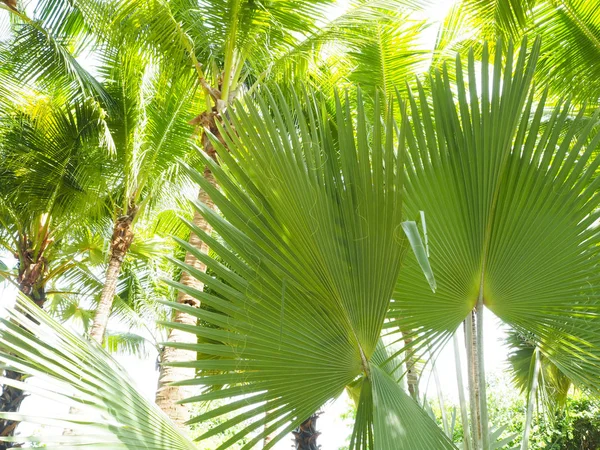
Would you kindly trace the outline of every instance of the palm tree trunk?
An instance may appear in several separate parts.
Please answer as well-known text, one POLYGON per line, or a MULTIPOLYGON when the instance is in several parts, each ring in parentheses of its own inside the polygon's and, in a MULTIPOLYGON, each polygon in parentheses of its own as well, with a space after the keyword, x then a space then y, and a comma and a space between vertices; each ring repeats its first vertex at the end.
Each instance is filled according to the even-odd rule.
POLYGON ((137 207, 131 205, 128 209, 127 214, 116 219, 110 245, 110 256, 104 284, 90 333, 90 338, 100 344, 102 344, 109 318, 123 261, 129 249, 134 238, 132 223, 137 212, 137 207))
POLYGON ((452 439, 452 435, 446 412, 444 399, 438 372, 436 362, 433 362, 432 366, 432 370, 436 387, 436 391, 438 398, 439 405, 441 413, 442 423, 444 431, 448 437, 452 439))
POLYGON ((489 450, 489 430, 484 360, 483 343, 483 300, 481 292, 476 306, 467 317, 466 322, 467 351, 469 371, 469 386, 471 413, 471 419, 473 446, 474 450, 489 450))
POLYGON ((415 401, 419 402, 419 388, 418 390, 419 376, 415 352, 412 348, 413 344, 413 339, 410 332, 402 331, 402 334, 406 349, 406 362, 407 374, 406 379, 409 393, 415 401))
POLYGON ((476 314, 473 309, 465 321, 465 331, 467 347, 468 380, 471 423, 471 434, 473 442, 473 450, 481 450, 481 444, 482 434, 481 427, 481 416, 479 408, 479 403, 480 391, 477 373, 478 373, 478 364, 476 338, 477 331, 476 326, 476 314))
MULTIPOLYGON (((195 359, 196 355, 191 351, 170 347, 170 343, 196 343, 196 336, 179 330, 171 329, 168 336, 166 345, 160 356, 159 378, 155 400, 157 404, 180 428, 185 429, 185 423, 190 419, 190 412, 187 406, 178 404, 180 400, 190 397, 189 389, 183 386, 173 386, 172 383, 192 378, 196 375, 193 369, 177 367, 172 367, 171 363, 195 359)), ((216 124, 217 120, 221 120, 219 113, 214 107, 211 111, 205 111, 189 122, 200 130, 202 146, 206 154, 216 160, 216 150, 207 136, 207 129, 225 145, 224 141, 216 124)), ((200 291, 204 290, 204 284, 188 273, 184 271, 181 276, 180 282, 186 286, 194 288, 200 291)), ((176 311, 172 319, 174 323, 190 325, 196 325, 197 321, 195 317, 180 311, 176 311)), ((200 301, 189 295, 179 291, 176 302, 195 307, 200 307, 200 301)), ((196 210, 193 219, 193 223, 207 234, 212 232, 211 226, 196 210)), ((189 242, 206 255, 209 250, 208 245, 195 234, 191 232, 189 242)), ((207 267, 188 252, 185 257, 185 263, 204 273, 207 267)), ((216 207, 205 190, 199 190, 198 200, 212 209, 216 207)), ((218 185, 210 169, 207 166, 204 171, 204 177, 217 189, 218 185)))
POLYGON ((531 383, 529 392, 527 408, 522 441, 521 450, 528 450, 529 437, 533 415, 534 408, 539 376, 540 366, 540 355, 538 347, 534 351, 534 364, 531 383))
POLYGON ((479 409, 481 417, 482 443, 483 450, 490 450, 489 423, 487 404, 486 381, 484 359, 483 323, 483 311, 484 307, 483 302, 483 282, 480 289, 480 290, 476 313, 477 321, 476 323, 477 327, 476 344, 478 363, 478 369, 477 374, 480 394, 479 399, 479 409))
MULTIPOLYGON (((44 251, 49 242, 47 236, 42 244, 41 249, 36 253, 29 247, 33 246, 25 234, 21 240, 21 247, 19 257, 19 270, 17 280, 19 287, 19 291, 34 301, 39 307, 43 307, 46 297, 45 286, 43 281, 49 264, 44 256, 44 251)), ((23 391, 17 388, 6 385, 3 385, 0 394, 0 411, 7 412, 18 412, 22 403, 26 396, 23 391)), ((6 437, 13 436, 17 426, 18 422, 8 420, 0 419, 0 437, 6 437)), ((11 380, 22 381, 24 378, 22 374, 6 369, 3 376, 11 380)), ((3 450, 14 447, 12 443, 4 442, 0 442, 0 450, 3 450)))
MULTIPOLYGON (((190 351, 167 346, 161 353, 158 386, 155 399, 158 406, 178 425, 183 429, 185 422, 191 417, 187 405, 178 404, 179 401, 191 396, 188 389, 184 387, 170 385, 174 382, 193 378, 195 374, 194 369, 169 366, 169 363, 194 360, 196 355, 190 351)), ((167 341, 169 343, 196 343, 196 337, 192 334, 171 328, 167 341)), ((180 282, 185 285, 202 291, 204 287, 203 283, 184 271, 181 276, 180 282)), ((196 317, 177 310, 172 320, 177 324, 196 325, 196 317)), ((180 291, 176 302, 199 308, 201 303, 195 298, 185 293, 180 291)), ((206 266, 188 252, 185 257, 185 263, 202 272, 206 271, 206 266)), ((196 211, 192 222, 198 227, 210 235, 211 228, 204 218, 196 211)), ((194 233, 190 234, 190 243, 204 253, 208 253, 208 246, 194 233)), ((198 200, 213 209, 215 205, 205 191, 200 191, 198 200)), ((214 186, 218 186, 211 172, 207 169, 204 174, 205 178, 214 186)))
POLYGON ((293 433, 295 438, 294 447, 297 450, 319 450, 319 446, 317 444, 317 438, 321 433, 316 430, 316 423, 320 413, 315 413, 301 424, 293 433))

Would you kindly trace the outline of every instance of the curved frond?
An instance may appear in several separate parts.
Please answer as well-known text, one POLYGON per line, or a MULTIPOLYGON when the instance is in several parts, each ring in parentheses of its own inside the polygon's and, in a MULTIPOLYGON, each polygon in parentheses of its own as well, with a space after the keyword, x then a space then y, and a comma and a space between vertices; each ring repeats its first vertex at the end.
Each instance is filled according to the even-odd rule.
POLYGON ((211 310, 172 303, 172 307, 190 313, 212 327, 192 327, 170 323, 172 327, 197 334, 204 342, 183 347, 216 357, 178 364, 199 369, 200 377, 182 384, 225 387, 217 391, 209 391, 187 401, 233 398, 229 404, 195 417, 191 423, 230 413, 234 416, 199 438, 205 439, 246 419, 254 420, 219 448, 223 448, 247 435, 249 449, 267 433, 276 433, 269 448, 363 373, 375 387, 367 420, 357 422, 357 428, 375 424, 374 448, 385 448, 391 435, 408 433, 408 428, 436 430, 427 441, 414 441, 412 449, 431 449, 430 442, 437 442, 436 448, 453 448, 427 416, 404 416, 419 408, 398 388, 388 389, 391 380, 373 373, 373 357, 406 244, 401 225, 403 146, 397 148, 394 123, 390 118, 384 126, 377 110, 373 121, 366 118, 360 94, 356 119, 352 117, 349 104, 338 100, 334 120, 329 120, 319 101, 311 95, 287 105, 281 94, 274 98, 267 95, 249 103, 246 110, 239 103, 222 130, 228 151, 215 139, 222 162, 221 166, 206 158, 224 193, 219 192, 197 172, 191 172, 197 182, 208 191, 223 216, 200 204, 195 205, 228 246, 190 225, 219 259, 212 259, 185 243, 181 244, 211 269, 212 277, 180 262, 182 268, 203 282, 211 292, 200 292, 174 282, 170 283, 196 297, 211 310), (393 422, 386 424, 384 409, 389 406, 394 412, 393 422))
POLYGON ((0 377, 0 382, 56 402, 58 408, 50 417, 4 412, 0 412, 1 418, 73 430, 72 434, 33 436, 0 437, 0 442, 45 443, 44 448, 53 449, 106 448, 128 450, 147 448, 170 450, 192 450, 196 448, 158 407, 135 390, 125 370, 103 350, 92 342, 82 339, 54 321, 35 304, 24 298, 19 298, 17 307, 8 311, 8 315, 0 318, 0 366, 20 373, 36 382, 26 382, 0 377), (76 409, 75 413, 68 411, 71 407, 76 409))

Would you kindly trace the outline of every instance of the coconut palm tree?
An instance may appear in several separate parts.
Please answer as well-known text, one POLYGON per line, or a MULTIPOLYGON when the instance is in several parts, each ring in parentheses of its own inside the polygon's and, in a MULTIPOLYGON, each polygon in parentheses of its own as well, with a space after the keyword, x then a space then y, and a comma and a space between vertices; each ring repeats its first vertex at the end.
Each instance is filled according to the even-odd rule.
MULTIPOLYGON (((341 41, 356 49, 356 43, 351 40, 358 28, 377 21, 381 17, 388 18, 380 25, 390 27, 389 10, 406 9, 406 4, 398 2, 355 2, 343 16, 328 20, 328 1, 314 0, 296 2, 293 7, 283 2, 259 3, 249 1, 233 2, 211 1, 141 2, 137 0, 117 1, 115 7, 80 5, 81 13, 96 20, 99 15, 108 15, 107 24, 119 23, 119 30, 107 39, 124 36, 141 43, 161 60, 167 59, 167 65, 180 64, 194 71, 203 96, 199 112, 191 122, 197 126, 203 151, 215 158, 215 149, 205 130, 219 137, 220 132, 217 123, 226 119, 225 109, 241 94, 280 74, 294 74, 289 80, 306 80, 306 61, 315 56, 324 42, 341 41)), ((190 417, 184 406, 178 403, 185 395, 181 388, 169 383, 192 376, 191 371, 169 364, 189 358, 189 353, 171 346, 163 352, 157 403, 178 422, 183 423, 190 417)), ((200 290, 204 286, 185 270, 181 277, 184 284, 200 290)), ((181 311, 175 311, 175 321, 185 324, 193 324, 196 318, 181 311)), ((167 341, 187 343, 188 336, 173 328, 167 341)), ((199 270, 206 270, 206 266, 188 252, 185 262, 199 270)), ((178 303, 199 306, 198 300, 181 291, 178 303)), ((209 247, 193 233, 189 241, 206 253, 209 247)), ((197 213, 194 217, 195 224, 210 234, 209 224, 197 213)), ((212 205, 212 199, 201 189, 199 199, 203 204, 212 205)), ((215 179, 207 168, 205 175, 215 186, 215 179)), ((406 51, 404 62, 410 59, 406 51)))
MULTIPOLYGON (((432 75, 430 92, 421 87, 400 109, 399 137, 393 122, 381 120, 376 101, 374 122, 368 121, 359 94, 356 111, 338 98, 334 120, 327 120, 324 104, 313 96, 288 104, 282 95, 258 97, 256 101, 229 110, 230 119, 220 125, 220 137, 211 139, 222 161, 219 167, 208 154, 203 159, 220 184, 220 191, 192 168, 190 175, 210 194, 221 214, 198 202, 198 210, 223 240, 217 239, 192 223, 190 227, 215 253, 214 259, 182 241, 183 246, 211 269, 213 276, 181 263, 187 271, 211 289, 209 293, 178 283, 171 283, 213 308, 209 311, 177 303, 171 306, 212 324, 214 328, 172 323, 175 328, 203 339, 200 343, 173 345, 216 357, 177 363, 200 372, 197 377, 180 384, 221 387, 206 390, 189 402, 229 398, 230 403, 194 418, 195 422, 231 413, 235 416, 203 435, 204 439, 251 417, 257 418, 219 448, 250 435, 247 449, 273 431, 271 446, 349 384, 360 392, 351 448, 452 448, 452 444, 397 383, 397 372, 384 364, 403 348, 381 360, 377 349, 383 327, 403 342, 402 330, 413 330, 412 347, 434 352, 465 322, 470 345, 469 372, 473 449, 489 449, 481 318, 485 306, 517 331, 532 337, 539 351, 577 384, 593 390, 599 369, 600 338, 597 325, 597 201, 596 194, 599 134, 581 112, 573 118, 569 102, 552 109, 544 127, 545 99, 534 101, 533 78, 540 45, 537 41, 530 50, 525 43, 515 61, 513 49, 497 42, 493 58, 483 45, 482 66, 477 66, 472 52, 464 72, 459 57, 455 90, 446 71, 432 75), (400 222, 404 210, 408 218, 426 212, 431 265, 436 274, 435 284, 414 222, 400 222), (399 229, 407 230, 416 258, 409 254, 401 272, 400 265, 406 246, 399 229)), ((33 357, 22 343, 25 331, 4 321, 0 337, 2 363, 67 381, 71 376, 46 370, 46 359, 65 361, 67 346, 33 357)), ((140 431, 122 446, 139 447, 160 438, 142 426, 128 427, 149 405, 136 401, 135 413, 120 400, 104 409, 123 426, 102 426, 102 433, 140 431)), ((94 374, 76 379, 84 393, 94 374)), ((13 318, 29 325, 28 318, 14 311, 13 318)), ((4 412, 1 417, 21 420, 26 418, 4 412)), ((73 338, 70 345, 89 351, 73 338)), ((82 367, 83 356, 69 367, 82 367)), ((44 315, 32 309, 41 323, 44 315)), ((72 416, 60 423, 77 422, 72 416)), ((59 329, 46 319, 44 325, 59 329)))
MULTIPOLYGON (((41 307, 52 292, 48 289, 60 279, 69 276, 87 263, 87 249, 75 245, 76 236, 96 220, 101 214, 94 202, 103 190, 101 173, 103 160, 109 152, 98 138, 98 130, 103 128, 102 114, 93 102, 73 105, 65 101, 64 92, 59 91, 48 94, 32 90, 19 98, 19 103, 13 104, 11 95, 6 103, 2 102, 2 116, 0 128, 0 244, 4 252, 14 256, 17 264, 13 267, 3 267, 2 277, 41 307)), ((17 410, 23 398, 19 392, 5 385, 1 397, 3 410, 17 410)), ((0 435, 11 435, 14 424, 1 422, 0 435)), ((6 376, 17 376, 14 372, 7 371, 6 376)))
MULTIPOLYGON (((438 64, 450 57, 458 50, 466 50, 483 39, 495 40, 497 36, 519 40, 524 36, 530 37, 543 36, 536 78, 537 82, 549 87, 549 96, 555 100, 571 94, 577 102, 590 102, 593 109, 597 106, 600 90, 598 65, 588 63, 597 59, 600 54, 600 16, 595 3, 582 0, 504 0, 493 2, 483 2, 471 0, 462 0, 454 4, 440 30, 436 47, 440 54, 436 59, 438 64)), ((481 49, 479 45, 475 55, 480 55, 481 49)))
POLYGON ((116 290, 122 264, 134 239, 134 224, 145 210, 151 210, 161 196, 165 194, 164 188, 172 183, 180 173, 176 161, 186 158, 191 149, 189 142, 192 127, 187 123, 194 100, 194 80, 184 74, 162 70, 144 55, 123 46, 120 50, 108 49, 104 55, 106 59, 106 86, 117 106, 119 113, 107 121, 115 146, 114 180, 110 194, 113 208, 113 230, 110 242, 110 251, 104 284, 90 333, 92 339, 102 342, 116 290))

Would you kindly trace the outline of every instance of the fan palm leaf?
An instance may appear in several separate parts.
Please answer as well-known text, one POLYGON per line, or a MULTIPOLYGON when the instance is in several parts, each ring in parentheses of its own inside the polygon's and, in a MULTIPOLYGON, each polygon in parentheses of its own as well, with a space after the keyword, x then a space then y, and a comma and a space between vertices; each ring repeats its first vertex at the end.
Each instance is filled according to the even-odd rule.
MULTIPOLYGON (((224 191, 218 191, 199 173, 190 169, 190 175, 210 193, 222 214, 198 203, 197 207, 228 245, 189 224, 209 244, 217 257, 212 258, 184 242, 185 248, 210 267, 210 275, 179 262, 182 267, 211 289, 203 293, 175 282, 171 284, 197 297, 208 309, 201 309, 178 303, 169 304, 213 326, 169 325, 200 337, 198 344, 172 344, 213 357, 174 364, 199 370, 199 376, 181 383, 207 388, 187 403, 229 398, 228 403, 193 418, 192 423, 232 413, 227 420, 203 434, 203 440, 247 419, 251 422, 219 447, 224 448, 248 435, 247 449, 276 431, 270 447, 361 375, 363 379, 356 432, 354 448, 367 448, 372 440, 375 449, 449 449, 454 447, 438 427, 398 385, 396 372, 377 351, 380 332, 407 243, 404 233, 409 234, 418 260, 427 268, 426 258, 413 222, 402 222, 403 195, 403 139, 398 139, 391 114, 384 123, 376 110, 373 121, 367 120, 360 96, 355 120, 348 104, 338 100, 335 120, 328 119, 316 97, 311 95, 288 106, 280 93, 275 98, 266 93, 245 109, 239 103, 222 130, 229 152, 215 139, 222 158, 221 166, 205 155, 224 191)), ((50 322, 26 303, 20 307, 35 319, 32 324, 16 310, 10 316, 53 345, 42 347, 52 360, 60 363, 82 352, 92 352, 99 367, 73 360, 66 366, 82 375, 75 387, 84 386, 90 378, 100 377, 111 392, 98 392, 110 401, 122 385, 135 402, 135 408, 111 403, 106 417, 117 418, 113 436, 105 437, 111 444, 120 440, 124 448, 163 448, 167 439, 175 439, 172 448, 186 448, 178 434, 173 436, 169 427, 130 392, 124 379, 106 379, 105 358, 98 357, 94 344, 88 350, 66 333, 67 345, 57 345, 34 324, 36 320, 48 327, 50 322), (124 424, 137 419, 143 410, 147 415, 132 429, 124 424), (147 424, 148 420, 157 421, 158 427, 147 424)), ((16 344, 27 331, 4 320, 5 331, 0 338, 3 359, 24 372, 37 361, 38 354, 23 353, 16 344)), ((65 381, 72 372, 58 373, 51 364, 45 371, 39 366, 36 375, 65 381)), ((55 421, 75 430, 81 428, 68 416, 55 421)), ((12 420, 49 421, 15 414, 3 414, 12 420)), ((94 424, 93 440, 104 429, 104 420, 94 424)), ((99 443, 77 433, 83 447, 99 443)), ((66 437, 65 442, 76 442, 76 438, 66 437)), ((88 391, 85 400, 92 402, 88 391)))
POLYGON ((431 263, 438 286, 435 296, 428 290, 416 263, 409 258, 397 285, 389 316, 389 326, 414 330, 419 345, 432 347, 445 341, 480 301, 503 321, 533 340, 545 357, 578 384, 597 390, 596 380, 600 370, 600 334, 596 323, 600 303, 596 288, 598 257, 597 167, 600 163, 597 150, 600 137, 595 127, 598 115, 587 121, 580 112, 573 120, 569 102, 562 102, 545 117, 545 93, 539 102, 534 102, 533 78, 540 47, 539 39, 533 44, 529 56, 525 41, 515 61, 511 44, 505 49, 501 41, 497 42, 493 62, 484 44, 481 67, 477 67, 471 51, 465 71, 458 56, 456 92, 451 87, 447 71, 437 72, 431 81, 431 94, 420 87, 411 102, 412 133, 408 134, 407 209, 414 214, 421 209, 426 211, 431 263))
MULTIPOLYGON (((227 267, 182 242, 188 251, 205 264, 220 278, 216 279, 181 263, 183 268, 201 281, 215 294, 208 294, 176 283, 172 284, 199 299, 213 311, 176 304, 171 305, 219 329, 169 324, 217 343, 184 344, 180 347, 220 357, 177 364, 198 369, 203 376, 183 384, 226 387, 217 391, 209 391, 188 401, 202 401, 229 397, 240 399, 194 418, 191 423, 233 412, 237 415, 200 437, 206 438, 249 417, 261 416, 219 448, 223 448, 254 431, 253 437, 244 448, 249 448, 269 433, 277 432, 269 447, 339 393, 360 374, 367 376, 359 411, 367 411, 368 420, 357 421, 358 427, 356 445, 364 449, 374 429, 375 448, 386 448, 394 437, 402 436, 400 448, 452 448, 450 443, 426 415, 412 414, 419 409, 390 376, 371 362, 405 247, 401 224, 402 204, 402 146, 396 150, 393 121, 383 125, 377 110, 374 123, 367 120, 360 94, 355 129, 349 105, 338 100, 335 123, 322 116, 320 102, 310 96, 289 106, 281 96, 260 98, 245 110, 239 104, 222 131, 229 153, 215 138, 214 145, 221 150, 222 166, 206 160, 222 188, 221 194, 196 171, 191 174, 210 194, 223 216, 198 203, 197 208, 227 244, 228 248, 190 223, 192 228, 227 267), (384 410, 394 414, 393 423, 386 423, 384 410)), ((413 238, 414 224, 404 224, 413 238)), ((413 247, 423 259, 422 247, 413 247)))

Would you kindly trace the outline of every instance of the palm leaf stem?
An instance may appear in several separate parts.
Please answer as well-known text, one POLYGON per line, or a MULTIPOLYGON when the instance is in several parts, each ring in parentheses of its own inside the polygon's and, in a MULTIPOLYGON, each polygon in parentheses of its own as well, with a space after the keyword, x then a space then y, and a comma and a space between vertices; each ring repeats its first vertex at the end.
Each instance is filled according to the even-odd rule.
POLYGON ((463 431, 463 442, 464 450, 472 450, 472 443, 469 425, 468 408, 465 396, 461 361, 460 356, 460 349, 458 337, 458 333, 456 331, 453 337, 453 342, 455 361, 455 368, 456 374, 460 408, 463 431))
POLYGON ((476 313, 473 309, 464 321, 465 327, 467 354, 468 376, 469 396, 470 408, 472 445, 474 450, 481 450, 482 433, 481 428, 481 418, 480 403, 479 399, 480 395, 478 375, 478 365, 476 335, 477 334, 476 323, 476 313))
POLYGON ((523 436, 521 446, 521 450, 528 450, 529 446, 529 438, 533 416, 533 412, 535 405, 539 376, 541 365, 541 360, 539 348, 536 347, 533 353, 533 366, 531 374, 531 384, 529 389, 525 423, 524 424, 523 436))
POLYGON ((479 386, 479 400, 480 404, 479 408, 481 416, 480 424, 482 435, 482 442, 481 442, 483 450, 488 450, 490 447, 488 411, 487 406, 486 383, 484 359, 483 325, 483 284, 481 285, 477 305, 477 318, 476 325, 477 329, 476 340, 476 347, 478 363, 477 366, 477 374, 479 386))

